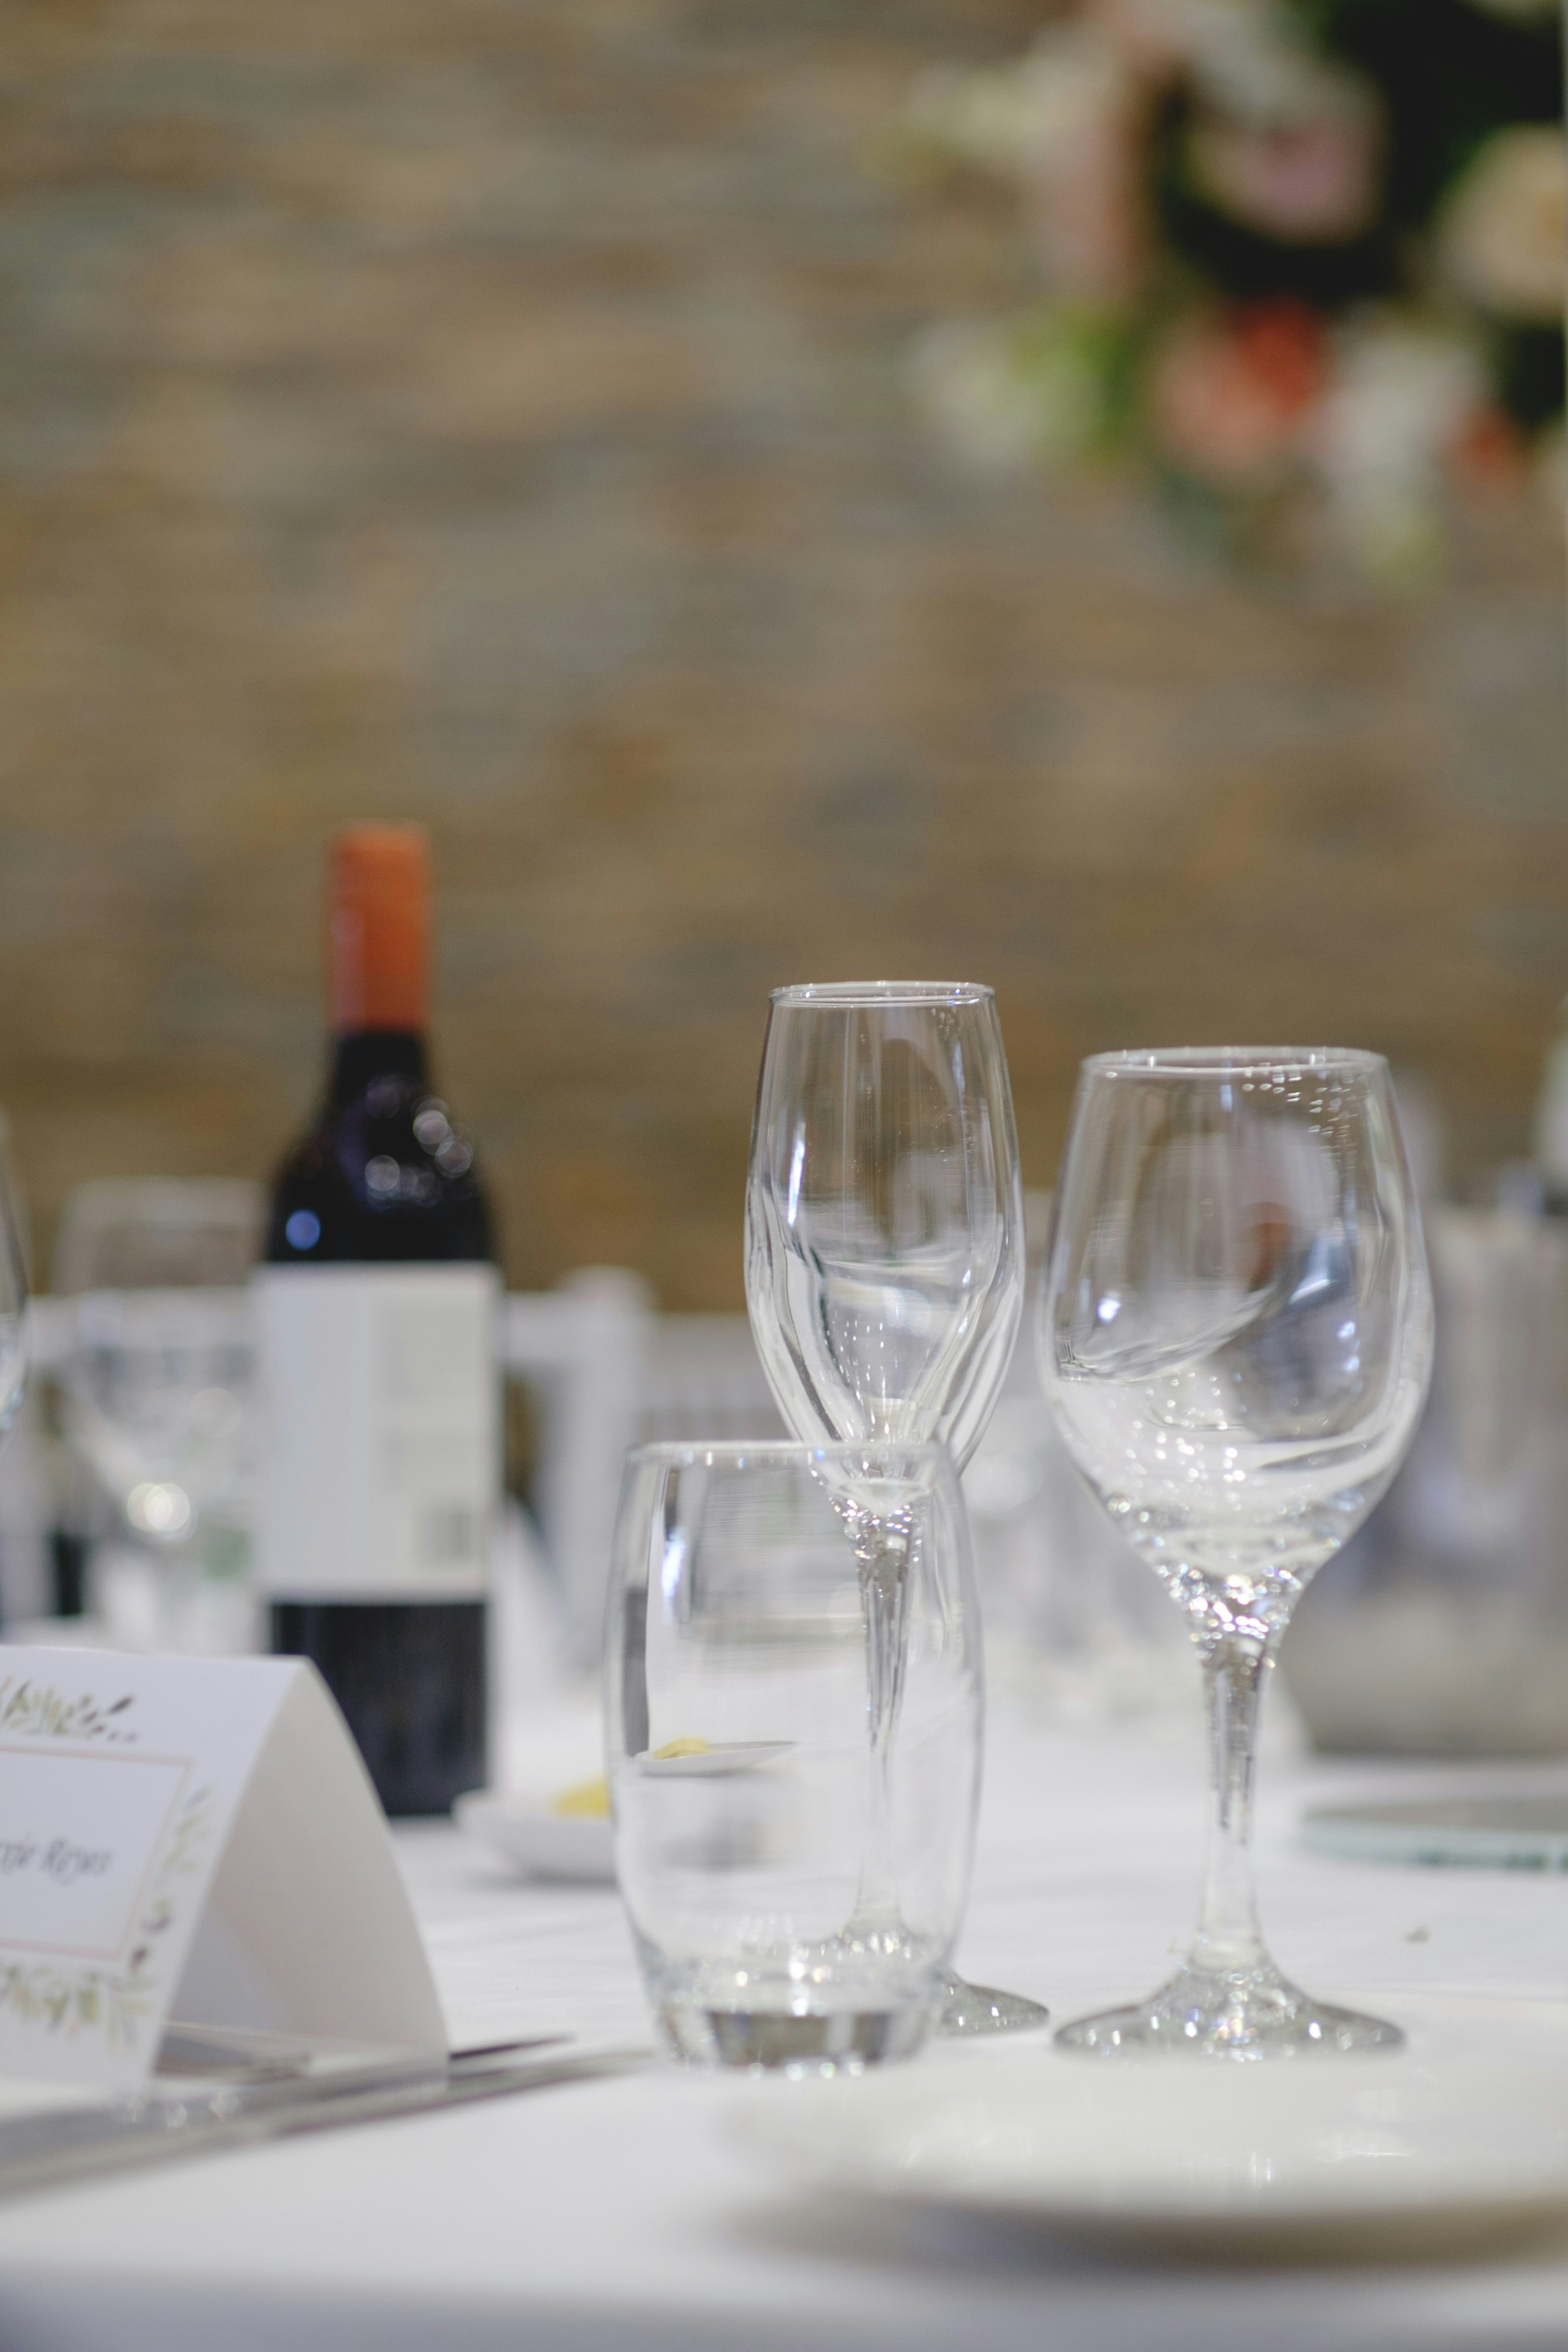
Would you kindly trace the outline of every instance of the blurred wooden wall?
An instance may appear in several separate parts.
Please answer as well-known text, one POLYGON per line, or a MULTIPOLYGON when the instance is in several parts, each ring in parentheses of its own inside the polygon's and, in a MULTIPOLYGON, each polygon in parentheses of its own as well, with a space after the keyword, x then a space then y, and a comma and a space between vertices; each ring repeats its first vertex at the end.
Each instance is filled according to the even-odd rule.
POLYGON ((321 849, 334 823, 366 814, 427 818, 439 860, 441 1070, 488 1157, 517 1282, 599 1259, 641 1266, 672 1307, 738 1304, 741 1184, 765 992, 783 979, 920 973, 990 978, 1001 992, 1029 1181, 1049 1183, 1078 1057, 1114 1043, 1276 1036, 1373 1044, 1426 1075, 1450 1120, 1456 1180, 1518 1150, 1553 1006, 1568 982, 1568 869, 1561 549, 1548 520, 1510 504, 1471 518, 1450 592, 1404 610, 1225 582, 1191 566, 1136 506, 965 478, 924 438, 906 394, 904 355, 924 320, 1015 301, 1016 246, 982 210, 911 197, 878 171, 877 142, 922 66, 1016 49, 1032 16, 1006 0, 62 0, 16 1, 0 63, 0 1085, 43 1235, 64 1189, 89 1174, 264 1171, 306 1108, 317 1071, 321 849))

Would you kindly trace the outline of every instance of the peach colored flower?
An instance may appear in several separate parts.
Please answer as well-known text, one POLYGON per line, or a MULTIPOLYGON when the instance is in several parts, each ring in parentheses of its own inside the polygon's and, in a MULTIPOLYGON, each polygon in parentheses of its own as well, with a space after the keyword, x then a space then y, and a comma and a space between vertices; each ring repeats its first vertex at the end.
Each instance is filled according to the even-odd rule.
POLYGON ((1358 235, 1373 219, 1378 201, 1383 117, 1377 91, 1364 77, 1345 66, 1317 57, 1271 12, 1238 20, 1227 40, 1211 42, 1194 58, 1191 78, 1197 110, 1187 144, 1188 164, 1197 184, 1216 207, 1270 236, 1287 242, 1335 242, 1358 235))
POLYGON ((1260 486, 1300 457, 1306 445, 1308 424, 1327 382, 1328 343, 1323 323, 1313 310, 1290 299, 1244 306, 1229 313, 1194 317, 1178 328, 1156 360, 1151 381, 1151 411, 1156 436, 1175 464, 1219 485, 1238 489, 1260 486))
POLYGON ((1286 244, 1339 242, 1362 234, 1374 215, 1378 194, 1378 142, 1367 121, 1326 116, 1313 122, 1258 127, 1210 117, 1197 121, 1189 137, 1188 154, 1197 185, 1218 209, 1286 244))

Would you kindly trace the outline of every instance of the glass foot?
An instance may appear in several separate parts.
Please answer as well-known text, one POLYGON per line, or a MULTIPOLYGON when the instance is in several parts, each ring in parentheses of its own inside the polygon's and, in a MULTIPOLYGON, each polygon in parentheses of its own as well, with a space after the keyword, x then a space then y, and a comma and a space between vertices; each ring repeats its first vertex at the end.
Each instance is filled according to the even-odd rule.
POLYGON ((943 2039, 1035 2030, 1048 2022, 1049 2010, 1033 2000, 987 1987, 973 1985, 952 1973, 942 1981, 942 2004, 936 2029, 943 2039))
POLYGON ((898 2011, 861 2011, 797 2015, 780 2011, 717 2011, 668 2003, 659 2011, 659 2021, 673 2054, 699 2064, 800 2075, 860 2072, 868 2067, 914 2055, 928 2032, 928 2014, 919 2008, 898 2011))
POLYGON ((1185 1968, 1145 2002, 1070 2021, 1059 2029, 1055 2038, 1058 2048, 1104 2058, 1168 2052, 1240 2060, 1290 2057, 1319 2053, 1388 2052, 1401 2047, 1405 2037, 1394 2024, 1313 2000, 1272 1969, 1218 1974, 1185 1968))

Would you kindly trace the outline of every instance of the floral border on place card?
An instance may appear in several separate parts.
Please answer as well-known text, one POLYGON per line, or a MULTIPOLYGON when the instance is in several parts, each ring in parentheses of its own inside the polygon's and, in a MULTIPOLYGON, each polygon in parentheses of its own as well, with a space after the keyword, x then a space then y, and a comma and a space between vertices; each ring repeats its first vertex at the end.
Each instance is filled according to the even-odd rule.
POLYGON ((114 1722, 135 1706, 135 1693, 128 1693, 103 1707, 89 1692, 68 1697, 53 1686, 25 1675, 8 1675, 0 1680, 0 1734, 10 1732, 25 1737, 47 1737, 78 1741, 102 1740, 133 1745, 140 1736, 136 1728, 114 1722))
MULTIPOLYGON (((177 1883, 198 1871, 213 1824, 212 1790, 204 1784, 186 1795, 163 1837, 129 1958, 120 1969, 93 1965, 75 1971, 50 1961, 0 1960, 0 2009, 24 2026, 67 2036, 101 2032, 111 2047, 130 2047, 156 2007, 159 1941, 174 1921, 177 1883)), ((139 1744, 140 1732, 129 1720, 137 1695, 129 1691, 104 1706, 90 1691, 70 1696, 26 1675, 0 1678, 0 1735, 86 1745, 99 1742, 131 1747, 139 1744)))

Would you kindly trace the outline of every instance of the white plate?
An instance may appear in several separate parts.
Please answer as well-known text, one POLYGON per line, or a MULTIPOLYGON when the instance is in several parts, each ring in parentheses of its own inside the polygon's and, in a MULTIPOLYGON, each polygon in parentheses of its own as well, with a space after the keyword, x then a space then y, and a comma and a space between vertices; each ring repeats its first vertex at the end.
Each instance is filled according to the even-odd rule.
POLYGON ((1056 2053, 952 2056, 856 2079, 772 2085, 756 2094, 744 2119, 749 2136, 814 2183, 1025 2221, 1085 2240, 1141 2240, 1163 2249, 1250 2259, 1275 2252, 1342 2257, 1441 2250, 1568 2222, 1568 2003, 1423 1999, 1373 2002, 1407 2025, 1412 2046, 1399 2056, 1235 2064, 1174 2057, 1120 2063, 1056 2053))
POLYGON ((607 1816, 561 1814, 543 1795, 512 1794, 484 1790, 460 1797, 453 1810, 458 1827, 526 1874, 542 1878, 584 1883, 615 1884, 612 1827, 607 1816))

